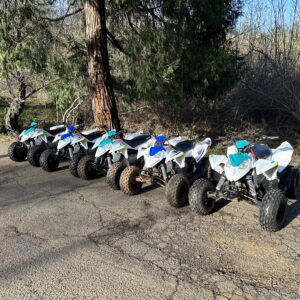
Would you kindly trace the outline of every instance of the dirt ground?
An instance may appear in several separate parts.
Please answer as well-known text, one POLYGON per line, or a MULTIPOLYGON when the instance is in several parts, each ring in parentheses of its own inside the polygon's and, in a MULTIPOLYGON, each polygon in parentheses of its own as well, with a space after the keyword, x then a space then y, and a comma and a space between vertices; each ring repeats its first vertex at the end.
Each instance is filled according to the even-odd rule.
POLYGON ((104 177, 88 182, 71 176, 66 164, 62 165, 56 173, 46 173, 41 169, 30 166, 27 162, 17 163, 10 161, 6 154, 9 142, 0 142, 0 299, 300 299, 300 201, 290 200, 285 227, 277 233, 267 233, 259 227, 257 208, 243 202, 220 202, 212 215, 201 217, 191 212, 188 206, 181 209, 171 208, 166 202, 163 189, 149 186, 144 188, 143 193, 132 198, 108 188, 104 177))

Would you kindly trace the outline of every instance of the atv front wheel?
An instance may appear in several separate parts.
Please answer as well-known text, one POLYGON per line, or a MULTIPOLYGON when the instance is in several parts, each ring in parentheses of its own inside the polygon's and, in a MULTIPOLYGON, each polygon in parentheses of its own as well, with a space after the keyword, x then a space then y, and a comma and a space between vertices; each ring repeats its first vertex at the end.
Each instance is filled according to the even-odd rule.
POLYGON ((97 176, 97 171, 95 168, 94 164, 94 160, 95 158, 91 155, 85 155, 85 156, 81 158, 78 164, 77 170, 79 177, 86 180, 90 180, 96 178, 97 176))
POLYGON ((38 145, 31 148, 30 148, 27 154, 27 159, 29 163, 33 166, 38 167, 40 166, 40 158, 41 154, 45 151, 45 146, 43 145, 38 145))
POLYGON ((120 188, 124 194, 129 195, 137 195, 141 190, 142 186, 142 182, 137 181, 136 179, 141 173, 141 169, 135 166, 127 166, 129 167, 125 168, 121 175, 120 180, 120 188))
POLYGON ((75 177, 79 177, 78 170, 78 166, 79 162, 83 157, 85 154, 80 152, 80 153, 75 154, 71 159, 70 161, 69 168, 70 173, 75 177))
POLYGON ((190 206, 192 211, 194 211, 199 214, 203 215, 207 215, 211 213, 215 206, 216 200, 217 199, 208 197, 208 192, 213 192, 215 189, 214 185, 209 181, 209 180, 202 178, 195 181, 190 189, 189 194, 189 200, 190 206))
POLYGON ((115 190, 119 190, 120 188, 120 178, 123 171, 126 167, 127 166, 123 163, 125 162, 116 162, 108 169, 106 177, 106 181, 109 186, 113 189, 115 190))
POLYGON ((287 204, 287 199, 283 193, 278 189, 270 189, 265 195, 262 200, 262 204, 260 208, 260 212, 259 219, 261 226, 264 230, 273 232, 277 231, 282 228, 284 222, 287 204))
POLYGON ((40 159, 40 165, 43 170, 48 172, 52 172, 58 169, 59 163, 60 162, 58 157, 52 149, 47 149, 41 154, 40 159))
POLYGON ((24 143, 20 142, 15 142, 11 144, 8 149, 8 156, 9 156, 11 160, 18 162, 25 161, 25 158, 26 160, 28 150, 24 143))
POLYGON ((186 176, 182 174, 175 174, 169 181, 166 186, 166 197, 169 204, 174 207, 178 208, 188 204, 188 203, 189 182, 186 176))
POLYGON ((287 188, 286 196, 293 199, 297 199, 299 186, 299 169, 296 167, 292 166, 289 170, 289 175, 287 176, 290 176, 289 185, 288 190, 287 188))

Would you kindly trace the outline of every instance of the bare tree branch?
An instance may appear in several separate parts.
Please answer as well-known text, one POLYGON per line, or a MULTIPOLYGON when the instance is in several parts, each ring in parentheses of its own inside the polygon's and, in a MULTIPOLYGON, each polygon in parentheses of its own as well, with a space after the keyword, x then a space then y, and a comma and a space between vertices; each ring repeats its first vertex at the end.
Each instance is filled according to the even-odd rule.
POLYGON ((42 19, 47 20, 51 22, 55 22, 63 20, 68 17, 72 16, 82 11, 83 11, 84 8, 82 7, 72 12, 66 14, 62 16, 60 16, 56 18, 52 18, 46 17, 42 19))

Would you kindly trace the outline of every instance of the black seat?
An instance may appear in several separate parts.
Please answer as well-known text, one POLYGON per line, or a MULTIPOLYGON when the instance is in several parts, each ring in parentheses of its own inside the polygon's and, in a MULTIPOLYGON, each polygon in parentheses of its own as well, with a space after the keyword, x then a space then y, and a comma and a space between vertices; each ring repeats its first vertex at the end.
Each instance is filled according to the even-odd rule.
POLYGON ((130 146, 130 147, 135 148, 140 145, 144 143, 150 139, 152 137, 149 135, 140 135, 136 137, 135 137, 132 139, 128 140, 124 139, 124 142, 130 146))
POLYGON ((97 138, 102 136, 105 132, 106 131, 96 131, 89 134, 87 134, 79 133, 83 136, 89 140, 93 140, 97 138))
POLYGON ((65 126, 64 127, 56 128, 57 129, 52 129, 52 130, 49 128, 48 127, 44 128, 45 131, 54 136, 58 134, 63 132, 66 129, 65 126))
POLYGON ((190 150, 195 147, 196 142, 195 140, 187 140, 180 142, 173 147, 178 151, 179 151, 185 152, 190 150))
POLYGON ((257 144, 251 147, 251 151, 254 155, 256 159, 264 159, 272 155, 272 152, 268 145, 264 144, 257 144))

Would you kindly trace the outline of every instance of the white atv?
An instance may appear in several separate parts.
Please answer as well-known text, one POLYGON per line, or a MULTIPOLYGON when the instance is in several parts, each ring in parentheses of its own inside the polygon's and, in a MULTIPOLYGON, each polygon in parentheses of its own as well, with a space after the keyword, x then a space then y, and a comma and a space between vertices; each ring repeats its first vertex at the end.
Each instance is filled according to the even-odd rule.
POLYGON ((60 125, 50 128, 46 127, 42 128, 38 128, 38 123, 33 121, 27 129, 23 130, 19 137, 20 141, 11 144, 8 149, 8 154, 10 158, 14 161, 23 161, 27 158, 30 163, 34 155, 33 154, 32 150, 49 142, 52 137, 53 140, 57 130, 61 132, 64 130, 64 125, 60 125), (44 139, 44 135, 47 135, 47 140, 44 139), (45 133, 46 129, 49 132, 45 133), (42 131, 45 134, 41 134, 42 131))
POLYGON ((138 149, 141 147, 149 147, 153 142, 153 138, 151 138, 151 131, 139 131, 134 133, 126 135, 124 139, 119 139, 115 140, 111 145, 108 158, 109 162, 109 167, 106 175, 106 179, 107 183, 112 189, 119 190, 120 188, 120 178, 123 171, 127 166, 133 165, 138 167, 142 167, 143 163, 143 157, 137 157, 138 153, 138 149))
POLYGON ((144 159, 144 165, 142 169, 135 166, 128 166, 123 172, 120 179, 120 186, 122 191, 128 195, 135 195, 139 193, 144 183, 148 183, 152 184, 157 183, 166 187, 166 197, 169 204, 175 207, 180 207, 188 203, 188 192, 190 183, 196 178, 205 176, 208 163, 207 164, 203 158, 211 144, 211 139, 208 138, 203 141, 198 143, 194 140, 181 141, 181 137, 176 137, 168 140, 165 136, 156 136, 156 145, 146 148, 139 148, 138 158, 142 156, 144 159))
POLYGON ((78 164, 78 173, 80 178, 87 180, 92 179, 101 174, 107 173, 107 181, 110 187, 114 189, 119 189, 119 179, 122 172, 127 165, 140 163, 136 156, 138 147, 143 144, 147 143, 151 138, 150 132, 140 131, 133 133, 127 133, 123 129, 118 132, 114 130, 110 130, 100 139, 96 142, 93 147, 96 151, 94 155, 89 154, 83 157, 78 164))
POLYGON ((84 131, 80 133, 75 131, 80 128, 80 125, 74 126, 68 125, 65 133, 57 135, 54 140, 54 143, 58 142, 56 149, 48 149, 43 152, 40 157, 40 164, 43 170, 50 172, 57 170, 60 162, 69 160, 70 162, 69 168, 72 175, 78 176, 77 169, 77 165, 81 157, 86 153, 90 151, 95 141, 106 132, 96 129, 88 131, 84 131))
POLYGON ((262 228, 268 231, 277 231, 283 226, 287 204, 287 199, 285 195, 296 197, 298 188, 299 173, 298 169, 289 165, 291 161, 293 152, 293 147, 287 142, 283 142, 277 149, 270 149, 266 144, 259 144, 251 145, 246 140, 236 141, 235 145, 228 147, 227 152, 227 156, 223 155, 210 155, 209 158, 211 168, 214 172, 213 180, 201 179, 195 181, 189 192, 189 201, 192 210, 203 215, 207 215, 213 211, 216 201, 220 199, 232 200, 234 199, 245 200, 252 204, 260 206, 259 222, 262 228))
POLYGON ((38 128, 33 132, 32 137, 32 138, 34 142, 34 146, 29 149, 27 155, 27 159, 29 163, 33 166, 38 167, 40 166, 40 157, 43 152, 47 149, 53 149, 57 147, 58 141, 54 142, 55 136, 63 134, 66 130, 66 126, 64 125, 57 125, 57 126, 38 128))

